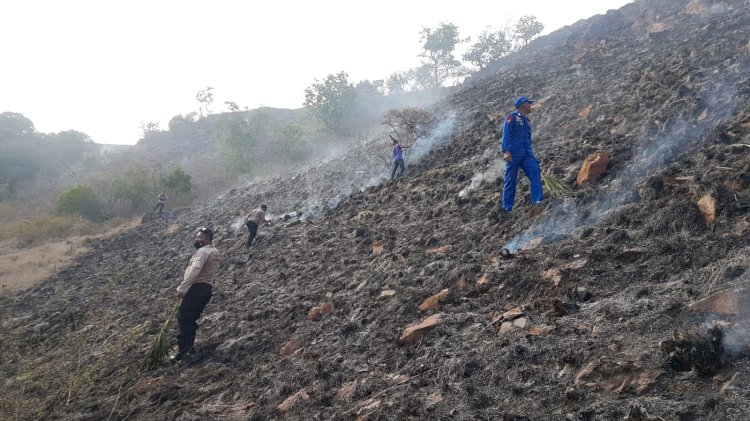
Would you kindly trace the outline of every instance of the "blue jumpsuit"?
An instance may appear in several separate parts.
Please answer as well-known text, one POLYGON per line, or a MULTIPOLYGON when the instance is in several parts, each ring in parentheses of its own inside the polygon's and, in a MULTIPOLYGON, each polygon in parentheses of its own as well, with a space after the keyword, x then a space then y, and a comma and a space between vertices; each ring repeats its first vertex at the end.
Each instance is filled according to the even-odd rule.
POLYGON ((506 162, 502 202, 502 208, 508 212, 512 210, 515 198, 517 178, 519 168, 523 169, 530 182, 532 204, 538 203, 543 200, 540 166, 534 155, 531 144, 531 127, 530 120, 517 111, 507 115, 504 123, 502 137, 502 153, 509 151, 512 157, 512 162, 506 162))

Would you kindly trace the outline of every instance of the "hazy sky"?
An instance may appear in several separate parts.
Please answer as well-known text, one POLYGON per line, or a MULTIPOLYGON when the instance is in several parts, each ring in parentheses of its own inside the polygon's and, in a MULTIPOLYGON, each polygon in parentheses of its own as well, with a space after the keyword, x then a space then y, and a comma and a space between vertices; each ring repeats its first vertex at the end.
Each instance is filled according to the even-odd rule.
POLYGON ((588 0, 569 2, 554 0, 510 1, 449 0, 305 1, 162 1, 0 0, 0 33, 3 60, 0 64, 0 111, 20 112, 32 120, 40 132, 55 132, 72 129, 84 132, 100 143, 134 144, 141 135, 140 123, 157 120, 164 129, 172 116, 198 110, 195 93, 207 86, 215 87, 213 112, 227 109, 223 101, 233 101, 244 107, 269 106, 291 108, 302 107, 305 88, 316 80, 342 70, 348 72, 350 81, 382 79, 395 72, 418 66, 420 47, 419 33, 423 27, 435 28, 443 21, 456 24, 462 37, 475 37, 488 27, 495 29, 524 15, 535 15, 545 26, 544 33, 623 5, 629 0, 588 0))

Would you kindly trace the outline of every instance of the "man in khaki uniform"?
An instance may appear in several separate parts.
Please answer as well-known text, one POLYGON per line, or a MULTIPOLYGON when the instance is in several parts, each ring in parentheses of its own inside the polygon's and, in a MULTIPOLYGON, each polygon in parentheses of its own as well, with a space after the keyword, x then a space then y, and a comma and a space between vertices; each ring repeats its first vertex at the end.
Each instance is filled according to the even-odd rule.
POLYGON ((254 239, 257 235, 258 227, 262 224, 268 224, 271 222, 265 219, 267 207, 264 203, 258 208, 253 210, 247 215, 246 220, 246 225, 249 231, 249 237, 247 243, 247 247, 251 247, 254 239))
POLYGON ((194 344, 195 336, 198 326, 196 322, 212 296, 212 286, 220 260, 220 254, 212 243, 214 232, 209 228, 200 228, 194 244, 197 250, 192 257, 184 275, 182 283, 177 287, 177 299, 181 300, 177 315, 179 327, 179 332, 177 336, 179 351, 171 360, 180 361, 194 352, 194 344))

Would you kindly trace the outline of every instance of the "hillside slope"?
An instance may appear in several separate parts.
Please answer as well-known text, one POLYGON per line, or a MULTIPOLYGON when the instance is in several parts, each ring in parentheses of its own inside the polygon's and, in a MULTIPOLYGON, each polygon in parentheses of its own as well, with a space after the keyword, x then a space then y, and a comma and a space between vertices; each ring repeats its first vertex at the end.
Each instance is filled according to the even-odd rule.
POLYGON ((93 246, 93 251, 38 288, 1 299, 0 367, 6 393, 0 399, 0 418, 123 419, 550 419, 745 419, 750 407, 750 365, 747 360, 746 321, 740 316, 721 316, 722 348, 714 366, 677 367, 660 348, 660 342, 673 338, 675 329, 704 326, 718 317, 690 312, 687 305, 716 291, 750 283, 750 9, 747 1, 640 1, 553 33, 469 81, 435 110, 450 130, 402 180, 369 186, 376 175, 353 158, 335 159, 290 177, 260 182, 179 214, 169 224, 149 223, 93 246), (603 150, 613 157, 606 174, 565 199, 547 199, 539 210, 528 206, 528 184, 522 181, 513 220, 499 224, 490 217, 499 199, 495 121, 520 93, 535 97, 534 144, 545 170, 572 184, 586 155, 603 150), (171 306, 171 298, 189 256, 194 231, 205 224, 216 228, 218 247, 224 254, 219 286, 200 323, 198 360, 188 365, 139 371, 150 341, 171 306), (249 259, 236 218, 263 202, 275 213, 309 212, 313 202, 332 204, 314 211, 315 219, 282 221, 264 229, 249 259), (416 343, 398 343, 406 327, 435 315, 439 322, 416 343), (714 220, 707 222, 695 203, 708 194, 715 202, 714 220), (310 308, 331 302, 335 311, 315 321, 308 318, 310 308), (448 289, 434 308, 418 309, 425 299, 448 289), (501 250, 508 245, 522 249, 515 258, 504 259, 501 250))

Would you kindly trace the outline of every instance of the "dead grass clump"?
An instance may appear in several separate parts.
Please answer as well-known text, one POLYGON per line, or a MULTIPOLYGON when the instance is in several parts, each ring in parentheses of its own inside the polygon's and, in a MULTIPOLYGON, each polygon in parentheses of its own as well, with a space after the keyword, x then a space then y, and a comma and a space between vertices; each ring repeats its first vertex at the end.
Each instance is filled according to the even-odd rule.
POLYGON ((36 217, 7 224, 4 224, 3 230, 8 237, 15 240, 20 247, 27 247, 42 244, 50 240, 68 237, 75 235, 85 235, 92 234, 96 229, 95 224, 87 223, 81 219, 69 217, 57 216, 49 217, 36 217))

